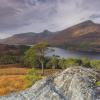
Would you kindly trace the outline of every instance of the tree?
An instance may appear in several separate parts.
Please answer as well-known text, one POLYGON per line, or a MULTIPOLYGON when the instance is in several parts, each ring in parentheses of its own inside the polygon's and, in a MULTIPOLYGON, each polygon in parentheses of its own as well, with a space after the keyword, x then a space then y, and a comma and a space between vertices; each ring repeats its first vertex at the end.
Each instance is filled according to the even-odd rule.
POLYGON ((51 65, 52 69, 53 69, 57 68, 59 60, 58 57, 59 56, 53 55, 50 59, 47 64, 47 67, 50 67, 51 65))
POLYGON ((32 65, 30 66, 36 66, 40 64, 42 68, 42 74, 44 74, 44 66, 45 60, 45 56, 47 53, 48 47, 48 43, 46 42, 40 42, 40 43, 33 45, 25 54, 25 60, 26 58, 25 63, 32 65))
POLYGON ((59 66, 60 68, 65 69, 66 67, 66 59, 64 58, 60 59, 59 60, 59 66))

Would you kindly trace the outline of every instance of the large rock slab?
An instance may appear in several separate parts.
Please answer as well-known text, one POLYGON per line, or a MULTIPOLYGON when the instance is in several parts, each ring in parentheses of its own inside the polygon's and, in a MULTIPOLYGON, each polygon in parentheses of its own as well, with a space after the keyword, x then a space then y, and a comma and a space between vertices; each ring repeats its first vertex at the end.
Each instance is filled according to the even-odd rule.
POLYGON ((81 67, 71 67, 60 73, 52 77, 46 78, 37 82, 30 88, 24 91, 22 91, 18 93, 14 93, 6 96, 0 97, 0 100, 100 100, 100 91, 99 87, 97 87, 95 86, 96 78, 97 75, 100 74, 95 71, 94 70, 81 67))

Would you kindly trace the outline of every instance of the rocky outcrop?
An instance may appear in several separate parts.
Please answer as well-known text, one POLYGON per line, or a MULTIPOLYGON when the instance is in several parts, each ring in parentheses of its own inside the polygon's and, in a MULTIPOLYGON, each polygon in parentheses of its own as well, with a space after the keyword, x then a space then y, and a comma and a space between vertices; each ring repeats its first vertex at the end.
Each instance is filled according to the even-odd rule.
POLYGON ((53 77, 51 77, 41 80, 37 82, 30 88, 24 91, 22 91, 19 93, 14 93, 7 96, 1 97, 0 96, 0 100, 100 100, 100 91, 99 87, 95 87, 96 77, 100 74, 95 71, 94 70, 81 67, 72 67, 67 69, 61 73, 58 74, 53 77))

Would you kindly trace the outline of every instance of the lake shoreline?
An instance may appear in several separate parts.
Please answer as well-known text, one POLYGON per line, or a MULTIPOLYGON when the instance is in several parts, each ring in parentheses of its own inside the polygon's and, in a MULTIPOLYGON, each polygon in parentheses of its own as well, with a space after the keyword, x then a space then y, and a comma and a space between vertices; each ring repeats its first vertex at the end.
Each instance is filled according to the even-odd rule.
POLYGON ((91 59, 100 59, 100 52, 88 51, 76 50, 72 50, 60 48, 54 47, 49 47, 55 50, 53 53, 49 53, 48 55, 50 56, 51 55, 58 55, 59 57, 70 58, 81 58, 85 57, 91 59))
POLYGON ((75 52, 79 52, 88 53, 92 53, 94 54, 99 53, 100 55, 100 51, 93 51, 85 50, 87 51, 83 50, 72 50, 63 48, 61 49, 69 50, 75 52))
POLYGON ((81 48, 73 48, 71 49, 60 46, 51 46, 49 47, 60 48, 66 50, 68 50, 76 52, 80 52, 91 53, 100 53, 100 48, 94 48, 93 50, 93 48, 89 50, 87 49, 88 50, 84 50, 81 48))

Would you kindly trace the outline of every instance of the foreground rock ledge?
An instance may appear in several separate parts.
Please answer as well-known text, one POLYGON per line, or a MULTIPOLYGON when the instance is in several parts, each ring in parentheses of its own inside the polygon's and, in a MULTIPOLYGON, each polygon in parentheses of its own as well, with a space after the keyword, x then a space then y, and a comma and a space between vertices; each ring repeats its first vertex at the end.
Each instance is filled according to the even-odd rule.
POLYGON ((15 93, 2 97, 0 97, 0 100, 100 100, 100 90, 99 92, 100 88, 95 86, 96 76, 100 74, 95 71, 94 70, 81 67, 71 67, 73 68, 69 68, 62 72, 57 75, 56 76, 41 80, 37 82, 30 88, 26 90, 19 93, 15 93))

